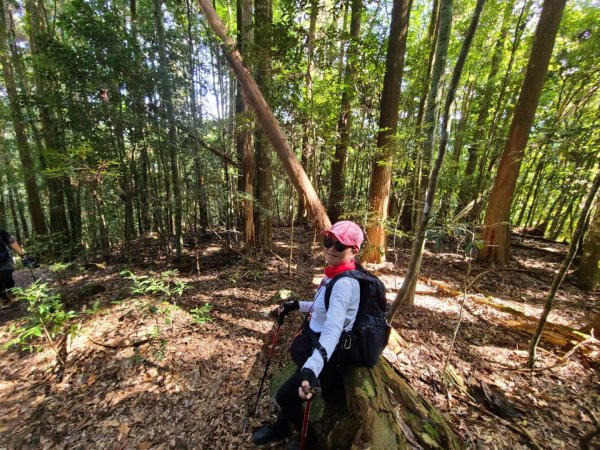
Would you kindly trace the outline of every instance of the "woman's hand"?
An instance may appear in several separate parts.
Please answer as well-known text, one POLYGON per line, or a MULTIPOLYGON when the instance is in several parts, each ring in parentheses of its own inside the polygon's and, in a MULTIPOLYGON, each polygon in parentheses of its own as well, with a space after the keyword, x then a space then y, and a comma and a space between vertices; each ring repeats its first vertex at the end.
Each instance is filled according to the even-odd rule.
POLYGON ((271 314, 273 317, 277 317, 284 316, 290 312, 299 309, 299 301, 297 300, 292 300, 283 303, 272 311, 271 310, 271 314))
POLYGON ((310 400, 314 396, 319 395, 321 390, 320 387, 320 383, 318 379, 312 370, 308 369, 302 369, 300 372, 301 385, 298 389, 299 397, 304 400, 310 400))

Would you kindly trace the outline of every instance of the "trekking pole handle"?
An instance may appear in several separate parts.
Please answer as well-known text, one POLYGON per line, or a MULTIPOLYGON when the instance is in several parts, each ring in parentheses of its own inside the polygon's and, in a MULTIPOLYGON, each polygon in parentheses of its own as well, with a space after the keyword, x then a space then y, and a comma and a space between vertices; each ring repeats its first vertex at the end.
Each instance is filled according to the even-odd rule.
MULTIPOLYGON (((314 387, 309 386, 305 387, 302 387, 302 389, 305 395, 312 394, 310 395, 316 396, 320 394, 321 392, 321 388, 319 387, 314 387)), ((306 401, 310 401, 310 398, 309 400, 306 401)))

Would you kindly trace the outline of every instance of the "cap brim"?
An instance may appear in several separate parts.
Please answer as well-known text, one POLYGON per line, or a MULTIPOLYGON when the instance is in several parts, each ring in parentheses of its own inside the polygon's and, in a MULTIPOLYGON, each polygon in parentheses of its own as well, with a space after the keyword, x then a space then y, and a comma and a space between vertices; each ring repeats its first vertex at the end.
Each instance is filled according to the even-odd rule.
POLYGON ((326 236, 332 236, 334 237, 343 244, 347 246, 352 247, 356 250, 358 251, 359 248, 356 245, 352 244, 348 244, 341 239, 340 238, 336 233, 330 230, 323 230, 322 232, 321 230, 321 235, 326 236))

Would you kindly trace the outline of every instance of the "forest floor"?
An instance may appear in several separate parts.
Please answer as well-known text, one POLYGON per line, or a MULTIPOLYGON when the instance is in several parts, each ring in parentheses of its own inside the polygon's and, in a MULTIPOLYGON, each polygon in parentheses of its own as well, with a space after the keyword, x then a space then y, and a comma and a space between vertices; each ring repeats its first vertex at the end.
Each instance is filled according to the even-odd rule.
MULTIPOLYGON (((280 300, 284 290, 291 290, 296 297, 310 299, 321 276, 322 258, 312 232, 296 226, 290 267, 290 228, 277 228, 275 252, 244 257, 238 244, 226 247, 224 237, 213 233, 201 239, 196 251, 200 273, 188 270, 196 265, 194 259, 178 261, 178 279, 188 284, 181 297, 174 292, 173 275, 166 274, 162 284, 171 292, 170 299, 160 292, 131 294, 132 280, 119 274, 126 268, 159 286, 159 273, 176 267, 162 256, 160 240, 147 237, 128 249, 130 263, 119 253, 97 265, 88 261, 56 273, 42 267, 34 273, 57 288, 68 308, 89 313, 79 315, 80 331, 63 350, 64 367, 57 363, 56 352, 48 346, 39 353, 0 348, 0 448, 105 449, 206 449, 251 448, 251 429, 276 416, 275 404, 263 391, 255 418, 250 416, 270 345, 275 322, 268 314, 280 300), (210 303, 210 322, 201 320, 208 314, 196 309, 210 303)), ((544 303, 550 283, 567 250, 567 245, 528 239, 514 242, 511 268, 494 270, 472 263, 451 249, 452 243, 426 251, 414 309, 400 312, 392 324, 409 345, 396 355, 387 349, 385 355, 415 389, 437 407, 468 449, 577 448, 580 437, 595 427, 600 414, 600 348, 597 342, 586 341, 567 354, 577 340, 566 328, 580 329, 600 310, 598 290, 588 295, 574 287, 572 275, 566 277, 549 318, 554 333, 541 342, 535 370, 526 369, 528 345, 532 328, 544 303), (503 399, 520 412, 518 418, 501 419, 444 381, 441 375, 464 304, 456 341, 448 361, 468 386, 483 388, 493 397, 503 399), (462 295, 468 273, 468 294, 462 295)), ((389 263, 376 271, 386 284, 390 302, 399 289, 410 251, 406 243, 390 249, 389 263)), ((270 372, 287 363, 287 345, 302 320, 298 315, 284 324, 270 372)), ((24 303, 0 311, 0 345, 10 340, 10 325, 22 323, 27 312, 24 303)), ((29 271, 16 272, 18 286, 32 283, 29 271)), ((285 441, 267 448, 285 448, 285 441)), ((598 436, 593 445, 600 448, 598 436)))

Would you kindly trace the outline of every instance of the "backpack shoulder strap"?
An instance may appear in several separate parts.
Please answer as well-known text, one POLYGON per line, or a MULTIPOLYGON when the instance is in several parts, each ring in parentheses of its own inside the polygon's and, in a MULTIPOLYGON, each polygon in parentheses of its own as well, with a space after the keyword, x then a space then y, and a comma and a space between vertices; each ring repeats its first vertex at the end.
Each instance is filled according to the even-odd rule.
POLYGON ((328 311, 330 300, 331 294, 335 283, 340 279, 346 277, 355 278, 353 279, 359 280, 368 278, 363 273, 357 270, 347 270, 335 276, 326 286, 324 301, 325 301, 325 307, 328 311))

